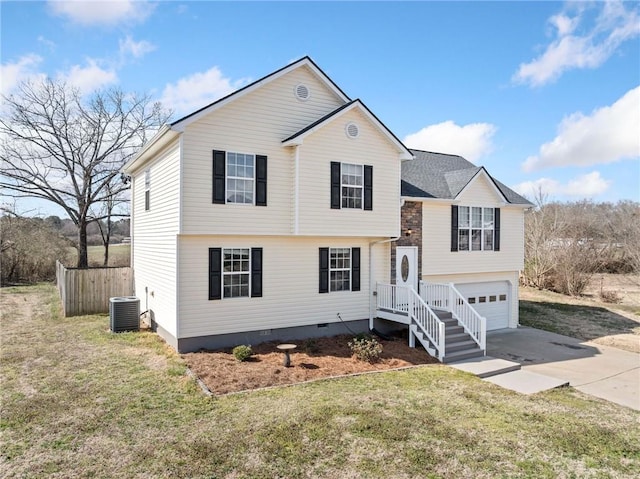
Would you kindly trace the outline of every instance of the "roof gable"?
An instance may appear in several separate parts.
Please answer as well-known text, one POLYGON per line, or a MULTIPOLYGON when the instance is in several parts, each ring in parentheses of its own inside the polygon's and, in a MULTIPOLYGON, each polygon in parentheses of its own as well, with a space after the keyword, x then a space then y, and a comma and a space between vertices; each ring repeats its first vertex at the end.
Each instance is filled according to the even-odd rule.
POLYGON ((512 204, 531 206, 530 202, 502 183, 493 178, 484 167, 478 167, 459 155, 452 155, 411 149, 410 151, 415 155, 415 160, 402 163, 402 196, 415 198, 455 200, 473 183, 481 176, 485 178, 501 200, 507 203, 512 204))
POLYGON ((386 138, 390 142, 399 150, 401 159, 412 159, 413 155, 405 146, 359 99, 357 99, 343 105, 297 132, 282 141, 284 146, 291 146, 303 144, 305 138, 324 126, 339 118, 348 112, 354 110, 360 111, 386 138))
POLYGON ((171 128, 177 131, 184 131, 185 127, 234 100, 251 92, 285 75, 290 72, 299 68, 306 67, 326 85, 330 91, 343 102, 351 102, 350 98, 317 66, 310 57, 306 56, 241 88, 218 100, 172 123, 171 128))

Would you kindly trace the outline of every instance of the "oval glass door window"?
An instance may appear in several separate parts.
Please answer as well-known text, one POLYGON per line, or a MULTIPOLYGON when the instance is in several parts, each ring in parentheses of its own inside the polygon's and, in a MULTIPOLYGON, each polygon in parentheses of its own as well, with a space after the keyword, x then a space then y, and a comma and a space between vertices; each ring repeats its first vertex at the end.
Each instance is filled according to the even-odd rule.
POLYGON ((403 282, 407 282, 409 275, 409 261, 407 255, 403 255, 403 257, 401 261, 401 275, 403 282))

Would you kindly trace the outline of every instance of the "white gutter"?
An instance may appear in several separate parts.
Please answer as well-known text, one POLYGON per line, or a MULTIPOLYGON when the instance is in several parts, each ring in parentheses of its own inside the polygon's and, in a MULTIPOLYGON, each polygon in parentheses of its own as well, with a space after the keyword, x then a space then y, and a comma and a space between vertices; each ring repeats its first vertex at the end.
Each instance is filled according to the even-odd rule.
POLYGON ((398 240, 401 236, 401 227, 402 223, 401 212, 401 208, 404 204, 404 200, 401 200, 399 206, 400 209, 399 214, 399 225, 398 236, 382 240, 374 241, 369 243, 369 274, 370 278, 369 285, 369 328, 370 330, 374 328, 373 318, 372 301, 373 294, 374 272, 372 254, 373 246, 380 244, 394 242, 398 240))
POLYGON ((295 145, 295 166, 294 189, 294 235, 299 235, 299 145, 295 145))

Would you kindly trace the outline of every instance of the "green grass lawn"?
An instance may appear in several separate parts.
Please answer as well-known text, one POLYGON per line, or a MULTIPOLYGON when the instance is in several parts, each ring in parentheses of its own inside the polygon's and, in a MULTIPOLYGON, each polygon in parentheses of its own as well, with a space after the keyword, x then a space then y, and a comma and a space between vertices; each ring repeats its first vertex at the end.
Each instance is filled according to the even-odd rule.
POLYGON ((186 375, 183 361, 152 333, 109 334, 107 316, 60 318, 54 288, 48 285, 2 289, 1 408, 0 477, 221 478, 475 478, 638 477, 640 473, 640 413, 565 388, 530 396, 516 394, 440 364, 400 371, 366 375, 208 399, 186 375))

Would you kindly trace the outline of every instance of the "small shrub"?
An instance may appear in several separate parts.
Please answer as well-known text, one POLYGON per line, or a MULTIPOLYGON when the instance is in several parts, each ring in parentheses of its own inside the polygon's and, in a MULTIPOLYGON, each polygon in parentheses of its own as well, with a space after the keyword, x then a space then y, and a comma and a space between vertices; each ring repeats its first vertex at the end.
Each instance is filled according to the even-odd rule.
POLYGON ((621 296, 615 291, 611 291, 601 290, 600 293, 600 297, 603 302, 608 303, 616 304, 621 302, 622 300, 621 296))
POLYGON ((304 351, 308 353, 315 354, 320 352, 320 348, 316 340, 314 339, 306 339, 303 346, 304 351))
POLYGON ((232 352, 233 352, 234 357, 240 362, 246 361, 252 354, 252 350, 250 345, 239 345, 234 348, 232 352))
POLYGON ((348 344, 352 352, 359 360, 371 363, 374 363, 378 361, 383 350, 382 345, 374 338, 368 336, 360 335, 351 340, 348 344))

